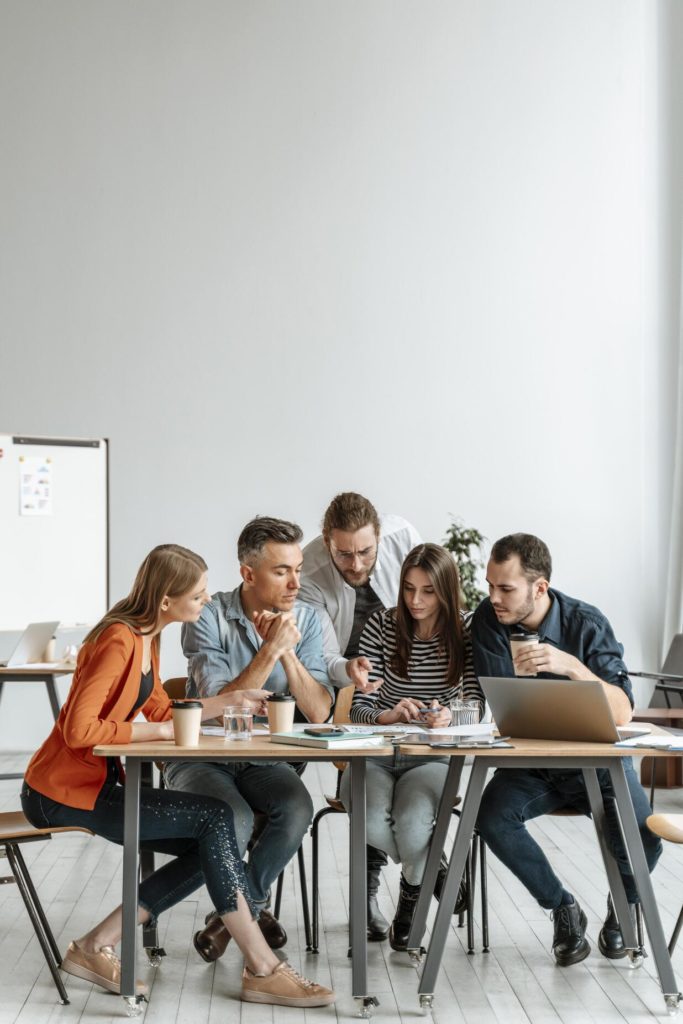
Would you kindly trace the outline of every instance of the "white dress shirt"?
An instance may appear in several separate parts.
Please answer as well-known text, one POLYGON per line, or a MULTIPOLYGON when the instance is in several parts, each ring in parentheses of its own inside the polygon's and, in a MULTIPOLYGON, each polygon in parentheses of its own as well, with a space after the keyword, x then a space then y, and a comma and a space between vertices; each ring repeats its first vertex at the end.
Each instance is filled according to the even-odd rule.
MULTIPOLYGON (((356 597, 355 589, 347 583, 335 565, 321 535, 305 546, 303 553, 304 558, 299 599, 315 608, 319 615, 322 624, 324 654, 330 680, 336 687, 344 687, 350 683, 346 670, 347 660, 342 653, 347 648, 353 625, 356 597)), ((406 556, 412 548, 421 543, 421 538, 413 526, 400 516, 382 515, 380 519, 380 538, 376 562, 369 582, 385 608, 396 606, 401 567, 406 556)))

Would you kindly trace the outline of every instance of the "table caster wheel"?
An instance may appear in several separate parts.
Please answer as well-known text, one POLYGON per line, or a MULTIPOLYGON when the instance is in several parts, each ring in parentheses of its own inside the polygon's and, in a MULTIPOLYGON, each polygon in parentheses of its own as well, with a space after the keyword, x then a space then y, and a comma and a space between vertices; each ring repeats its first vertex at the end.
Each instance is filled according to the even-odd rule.
POLYGON ((164 949, 159 947, 150 947, 145 949, 150 966, 155 967, 155 968, 161 966, 162 958, 167 955, 164 949))
POLYGON ((669 994, 665 995, 665 1003, 668 1016, 673 1017, 677 1016, 679 1011, 679 1004, 681 997, 680 992, 675 994, 669 994))
POLYGON ((433 1002, 434 998, 433 994, 426 994, 422 993, 419 997, 420 1008, 424 1011, 427 1012, 431 1010, 433 1006, 433 1002))
POLYGON ((372 1016, 373 1007, 379 1006, 379 1000, 375 997, 367 996, 362 998, 359 1010, 358 1017, 362 1019, 370 1019, 372 1016))
POLYGON ((643 953, 637 950, 629 951, 629 965, 630 969, 634 970, 639 968, 642 966, 644 959, 643 953))
POLYGON ((137 996, 127 996, 123 997, 126 1008, 126 1015, 133 1018, 141 1016, 143 1008, 141 1003, 146 1002, 146 998, 142 994, 137 996))

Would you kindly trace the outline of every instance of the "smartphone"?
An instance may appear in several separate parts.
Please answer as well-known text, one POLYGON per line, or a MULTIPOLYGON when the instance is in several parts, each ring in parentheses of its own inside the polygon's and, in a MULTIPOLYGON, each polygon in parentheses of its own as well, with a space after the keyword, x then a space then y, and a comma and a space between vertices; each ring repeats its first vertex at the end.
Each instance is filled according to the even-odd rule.
POLYGON ((333 726, 329 727, 308 727, 303 730, 304 734, 316 737, 336 737, 345 735, 344 730, 333 726))

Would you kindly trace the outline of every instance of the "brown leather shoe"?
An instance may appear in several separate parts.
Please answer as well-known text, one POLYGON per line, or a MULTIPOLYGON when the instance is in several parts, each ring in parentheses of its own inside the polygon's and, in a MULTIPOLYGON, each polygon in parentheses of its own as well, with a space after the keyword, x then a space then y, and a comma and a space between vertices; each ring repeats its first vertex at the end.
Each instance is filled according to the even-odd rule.
MULTIPOLYGON (((216 912, 212 910, 205 919, 206 926, 203 930, 197 931, 193 938, 193 943, 200 956, 207 962, 214 962, 222 956, 231 938, 230 933, 216 912)), ((279 949, 287 943, 287 934, 278 920, 268 910, 261 910, 257 922, 266 941, 271 949, 279 949)))
POLYGON ((265 909, 260 912, 257 923, 267 943, 271 949, 278 949, 283 947, 287 942, 287 933, 277 918, 269 911, 265 909))
POLYGON ((208 963, 214 962, 222 956, 231 938, 230 933, 216 912, 212 911, 205 918, 206 927, 202 930, 196 932, 193 938, 193 943, 200 956, 208 963))

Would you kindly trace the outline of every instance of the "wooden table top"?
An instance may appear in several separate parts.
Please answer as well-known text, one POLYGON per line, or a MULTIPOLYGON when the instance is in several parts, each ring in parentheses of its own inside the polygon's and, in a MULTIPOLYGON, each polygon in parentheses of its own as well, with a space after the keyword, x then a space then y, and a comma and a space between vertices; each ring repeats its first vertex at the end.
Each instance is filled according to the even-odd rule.
MULTIPOLYGON (((188 759, 207 760, 224 757, 241 760, 282 760, 286 761, 319 760, 347 760, 360 757, 372 758, 390 756, 396 748, 391 744, 369 747, 346 747, 342 744, 327 748, 272 742, 268 735, 254 735, 250 741, 226 740, 219 736, 201 735, 198 747, 180 747, 171 740, 122 744, 97 745, 92 752, 98 756, 121 757, 136 757, 152 760, 188 759)), ((452 755, 515 759, 521 757, 539 756, 566 758, 638 756, 670 757, 682 753, 648 748, 621 748, 611 744, 587 743, 511 738, 512 748, 495 747, 487 748, 433 748, 420 744, 400 744, 401 751, 414 756, 439 757, 452 755)), ((654 726, 652 730, 653 734, 666 732, 654 726)))
POLYGON ((30 665, 15 667, 0 667, 0 677, 4 676, 15 678, 38 676, 72 674, 76 667, 75 663, 65 662, 60 662, 48 665, 34 666, 30 665))

